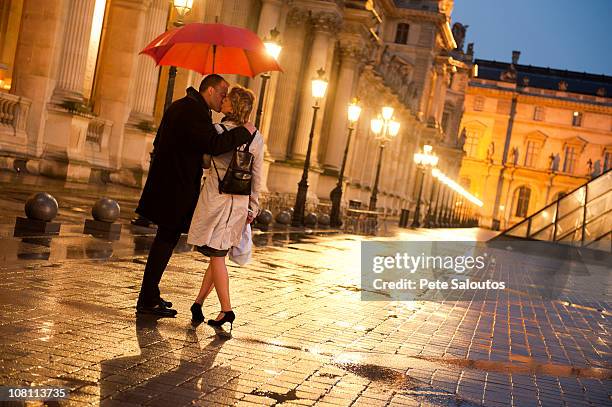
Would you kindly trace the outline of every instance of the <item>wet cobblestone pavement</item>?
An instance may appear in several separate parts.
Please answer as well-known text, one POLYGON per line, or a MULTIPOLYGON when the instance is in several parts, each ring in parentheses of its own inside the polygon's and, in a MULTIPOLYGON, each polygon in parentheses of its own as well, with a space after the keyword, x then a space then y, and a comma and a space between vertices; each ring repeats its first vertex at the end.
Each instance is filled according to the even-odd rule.
MULTIPOLYGON (((256 235, 254 261, 244 268, 229 266, 232 301, 237 318, 231 335, 203 324, 193 327, 189 311, 207 264, 202 256, 181 243, 161 282, 163 297, 172 301, 180 314, 172 319, 137 318, 133 312, 151 235, 138 234, 126 224, 137 197, 135 191, 126 189, 101 190, 87 189, 76 195, 54 182, 43 183, 60 201, 61 236, 50 238, 12 238, 13 217, 21 214, 24 198, 38 186, 12 182, 8 175, 0 180, 0 385, 64 386, 70 389, 70 398, 59 405, 153 406, 212 405, 425 406, 594 406, 611 405, 610 303, 595 305, 536 299, 519 293, 508 293, 490 302, 360 301, 360 242, 364 237, 334 233, 272 233, 256 235), (120 241, 109 241, 82 234, 82 223, 94 198, 102 193, 120 198, 124 228, 120 241)), ((466 230, 405 231, 384 239, 427 240, 485 238, 486 231, 466 230)), ((203 306, 206 317, 215 317, 219 309, 213 293, 203 306)))

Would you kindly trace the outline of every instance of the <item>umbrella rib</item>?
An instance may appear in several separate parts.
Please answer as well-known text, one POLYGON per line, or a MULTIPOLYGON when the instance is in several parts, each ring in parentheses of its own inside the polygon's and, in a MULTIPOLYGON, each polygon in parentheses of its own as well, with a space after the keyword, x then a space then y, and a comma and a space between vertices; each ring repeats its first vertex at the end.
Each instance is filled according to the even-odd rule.
POLYGON ((215 66, 216 52, 216 48, 217 46, 213 44, 212 46, 213 50, 212 67, 212 72, 214 75, 215 71, 215 66))

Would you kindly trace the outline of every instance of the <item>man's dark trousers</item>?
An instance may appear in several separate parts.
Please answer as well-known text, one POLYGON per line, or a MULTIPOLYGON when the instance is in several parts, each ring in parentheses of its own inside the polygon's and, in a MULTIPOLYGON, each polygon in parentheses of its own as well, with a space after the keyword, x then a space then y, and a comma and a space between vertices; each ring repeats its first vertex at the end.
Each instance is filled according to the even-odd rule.
POLYGON ((142 307, 155 306, 159 304, 160 296, 159 283, 166 267, 169 261, 181 235, 180 231, 159 226, 155 237, 150 249, 146 265, 137 305, 142 307))

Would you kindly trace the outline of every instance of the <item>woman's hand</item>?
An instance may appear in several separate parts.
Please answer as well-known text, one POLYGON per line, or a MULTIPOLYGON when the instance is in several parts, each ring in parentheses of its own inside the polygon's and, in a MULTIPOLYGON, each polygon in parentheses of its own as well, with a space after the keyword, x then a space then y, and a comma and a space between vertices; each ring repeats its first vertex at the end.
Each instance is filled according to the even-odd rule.
POLYGON ((249 210, 248 213, 246 220, 246 224, 251 224, 255 217, 252 211, 249 210))

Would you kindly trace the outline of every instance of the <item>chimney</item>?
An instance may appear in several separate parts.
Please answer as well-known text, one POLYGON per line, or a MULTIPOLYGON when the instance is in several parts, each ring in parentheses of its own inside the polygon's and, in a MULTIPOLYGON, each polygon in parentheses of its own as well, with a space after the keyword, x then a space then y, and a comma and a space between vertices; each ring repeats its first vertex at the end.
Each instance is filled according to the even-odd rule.
POLYGON ((518 62, 520 55, 520 51, 514 50, 512 52, 512 64, 514 65, 518 64, 518 62))

